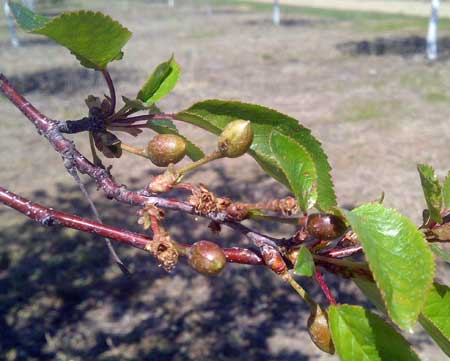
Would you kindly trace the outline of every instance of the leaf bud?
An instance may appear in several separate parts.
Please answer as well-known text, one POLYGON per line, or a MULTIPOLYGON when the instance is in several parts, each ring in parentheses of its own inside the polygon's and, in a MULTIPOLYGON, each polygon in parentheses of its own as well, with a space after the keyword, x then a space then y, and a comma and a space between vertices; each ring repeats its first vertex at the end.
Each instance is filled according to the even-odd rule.
POLYGON ((219 137, 218 144, 218 148, 221 153, 225 156, 231 158, 235 158, 240 156, 247 152, 251 145, 253 140, 253 131, 251 126, 251 122, 247 120, 242 120, 238 119, 231 122, 226 125, 219 137))
POLYGON ((311 339, 318 348, 323 351, 330 354, 334 354, 335 350, 333 342, 331 337, 331 333, 329 328, 327 314, 325 310, 320 306, 318 305, 314 308, 313 308, 307 322, 307 328, 311 339))
POLYGON ((216 275, 222 271, 226 264, 226 259, 225 255, 223 251, 217 244, 207 241, 203 240, 193 244, 188 252, 188 262, 191 267, 198 272, 204 275, 211 276, 216 275))
POLYGON ((173 134, 159 134, 152 138, 149 142, 147 146, 147 154, 152 162, 156 165, 160 167, 166 167, 172 163, 174 164, 180 161, 186 154, 186 144, 183 138, 177 135, 173 134))
POLYGON ((317 239, 324 240, 331 240, 335 239, 339 237, 344 233, 347 228, 344 222, 339 218, 334 215, 330 214, 312 214, 308 216, 306 226, 308 233, 313 236, 317 239))

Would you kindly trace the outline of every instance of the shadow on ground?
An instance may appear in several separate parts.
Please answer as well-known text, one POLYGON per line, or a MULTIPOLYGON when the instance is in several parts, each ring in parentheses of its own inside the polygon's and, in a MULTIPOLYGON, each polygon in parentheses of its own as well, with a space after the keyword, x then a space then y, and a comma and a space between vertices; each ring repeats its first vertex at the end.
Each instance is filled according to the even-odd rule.
MULTIPOLYGON (((408 36, 406 37, 387 37, 389 38, 380 37, 370 40, 354 41, 342 43, 337 45, 337 49, 343 53, 355 56, 375 56, 398 55, 404 57, 411 57, 417 55, 421 55, 425 56, 426 46, 426 39, 418 36, 408 36)), ((450 58, 450 37, 442 37, 438 39, 438 44, 439 58, 443 60, 450 58)))
MULTIPOLYGON (((0 326, 1 331, 0 352, 4 359, 25 360, 62 359, 83 360, 134 360, 143 359, 166 360, 312 360, 314 352, 307 335, 303 332, 308 314, 306 306, 295 293, 264 268, 235 265, 229 265, 219 277, 208 278, 196 273, 182 261, 172 274, 167 274, 144 252, 121 246, 116 248, 132 272, 131 276, 124 275, 111 262, 103 240, 92 236, 66 229, 41 227, 17 214, 12 210, 1 207, 0 216, 5 216, 6 211, 18 219, 14 227, 0 227, 1 258, 0 267, 0 326), (303 354, 306 344, 311 348, 303 354)), ((216 239, 207 228, 207 222, 195 222, 193 217, 171 212, 167 217, 166 228, 176 230, 176 239, 191 243, 203 237, 229 246, 244 242, 235 234, 228 232, 216 239)), ((89 210, 76 187, 60 186, 56 196, 49 195, 44 189, 34 192, 33 200, 43 204, 57 204, 59 210, 89 216, 89 210)), ((135 211, 102 198, 98 202, 98 208, 104 216, 104 222, 137 230, 135 211)), ((339 292, 341 302, 355 301, 346 282, 339 282, 333 277, 327 277, 334 292, 339 292)), ((225 174, 220 174, 223 181, 215 190, 239 199, 238 188, 225 174)), ((307 280, 303 283, 322 302, 322 295, 313 283, 307 280)))
MULTIPOLYGON (((37 92, 44 95, 48 95, 65 94, 69 95, 74 94, 84 89, 91 89, 103 82, 100 72, 78 67, 56 67, 44 70, 28 73, 21 73, 20 75, 10 76, 9 79, 12 85, 22 94, 26 95, 30 93, 37 92)), ((117 84, 134 76, 135 72, 129 69, 125 69, 124 71, 115 73, 114 78, 115 83, 117 84)))

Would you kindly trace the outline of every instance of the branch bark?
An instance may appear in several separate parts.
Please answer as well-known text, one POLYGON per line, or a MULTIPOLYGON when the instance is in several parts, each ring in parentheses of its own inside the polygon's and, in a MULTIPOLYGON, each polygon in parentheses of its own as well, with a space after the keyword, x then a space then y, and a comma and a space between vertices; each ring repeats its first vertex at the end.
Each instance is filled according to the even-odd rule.
MULTIPOLYGON (((1 187, 0 188, 0 202, 16 210, 44 226, 60 226, 70 228, 104 237, 113 239, 129 246, 144 250, 146 245, 153 240, 147 236, 111 226, 92 221, 84 218, 54 210, 33 202, 1 187)), ((225 248, 223 250, 227 258, 227 262, 254 265, 265 265, 262 257, 256 252, 249 249, 239 248, 225 248)), ((183 248, 187 249, 191 246, 187 244, 178 244, 183 248)))

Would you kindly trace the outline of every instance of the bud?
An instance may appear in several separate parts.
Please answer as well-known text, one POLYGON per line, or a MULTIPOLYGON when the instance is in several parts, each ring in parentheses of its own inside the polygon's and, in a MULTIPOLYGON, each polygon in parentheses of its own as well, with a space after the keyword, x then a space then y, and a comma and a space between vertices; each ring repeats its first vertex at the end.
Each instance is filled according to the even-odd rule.
POLYGON ((344 222, 339 218, 331 214, 312 214, 308 216, 306 227, 309 234, 313 236, 317 239, 324 240, 331 240, 335 239, 339 237, 344 233, 347 228, 344 222))
POLYGON ((321 306, 317 305, 313 310, 312 308, 311 314, 308 319, 307 324, 308 331, 312 340, 317 347, 323 351, 330 354, 334 354, 335 352, 334 346, 329 328, 327 315, 325 310, 323 310, 321 306))
POLYGON ((156 165, 160 167, 167 167, 171 163, 175 164, 181 160, 185 156, 186 152, 186 144, 184 140, 180 136, 172 134, 159 134, 152 138, 149 142, 147 146, 147 154, 152 162, 156 165))
POLYGON ((226 263, 226 259, 225 255, 223 251, 219 246, 214 243, 207 241, 202 240, 193 244, 189 250, 188 255, 188 262, 190 266, 198 272, 202 274, 210 276, 213 275, 217 275, 225 267, 226 263))
POLYGON ((242 120, 234 120, 227 125, 222 132, 219 137, 218 144, 218 148, 221 153, 225 156, 231 158, 235 158, 240 156, 247 152, 251 145, 253 140, 253 132, 250 121, 242 120))

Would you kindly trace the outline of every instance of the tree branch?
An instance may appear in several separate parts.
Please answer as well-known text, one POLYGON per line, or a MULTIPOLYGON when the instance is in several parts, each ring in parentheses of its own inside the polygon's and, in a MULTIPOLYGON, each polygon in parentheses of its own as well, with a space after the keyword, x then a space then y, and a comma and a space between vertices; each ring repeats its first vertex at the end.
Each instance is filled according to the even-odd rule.
MULTIPOLYGON (((75 229, 80 231, 97 235, 103 237, 107 237, 113 239, 129 246, 144 250, 146 246, 152 239, 144 235, 132 232, 115 227, 106 225, 73 215, 54 210, 33 202, 1 187, 0 188, 0 202, 12 208, 25 215, 31 219, 45 226, 60 226, 75 229)), ((254 265, 265 265, 262 257, 256 252, 249 249, 237 248, 225 248, 223 250, 226 256, 227 262, 254 265)), ((187 249, 191 247, 189 244, 179 244, 180 247, 187 249)))
POLYGON ((11 85, 3 74, 0 74, 0 89, 7 97, 35 126, 40 134, 46 137, 56 151, 62 156, 66 163, 66 167, 73 166, 81 173, 90 176, 103 191, 108 199, 114 199, 120 202, 142 207, 149 204, 153 204, 162 208, 175 210, 201 216, 226 225, 239 231, 252 241, 261 242, 267 241, 267 243, 273 246, 276 239, 252 231, 243 225, 237 226, 238 223, 228 220, 227 212, 212 212, 206 215, 197 213, 194 207, 190 204, 173 199, 167 199, 157 196, 152 196, 146 190, 136 191, 128 191, 125 186, 119 185, 115 182, 107 170, 92 163, 77 150, 73 142, 64 137, 58 127, 58 123, 42 114, 30 103, 11 85))

